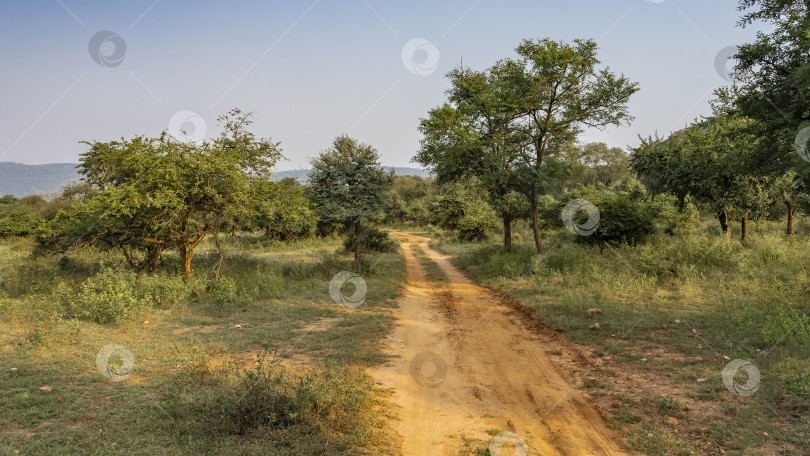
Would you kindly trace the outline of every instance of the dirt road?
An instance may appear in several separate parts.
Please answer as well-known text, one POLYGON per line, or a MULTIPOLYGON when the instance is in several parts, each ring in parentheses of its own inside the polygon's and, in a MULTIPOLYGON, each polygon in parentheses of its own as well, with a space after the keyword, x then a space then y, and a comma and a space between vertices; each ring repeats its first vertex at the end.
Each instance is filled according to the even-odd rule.
POLYGON ((392 398, 399 415, 395 427, 401 438, 401 452, 406 455, 457 455, 469 448, 489 448, 492 456, 531 455, 624 455, 633 454, 615 431, 610 430, 603 419, 581 391, 571 387, 551 364, 541 338, 527 326, 525 317, 485 288, 477 286, 442 256, 429 248, 429 239, 402 233, 391 233, 401 241, 406 260, 408 282, 397 311, 398 325, 389 340, 389 349, 395 360, 371 373, 379 384, 393 392, 392 398), (449 283, 443 286, 427 281, 424 269, 410 246, 415 243, 419 245, 447 275, 449 283))

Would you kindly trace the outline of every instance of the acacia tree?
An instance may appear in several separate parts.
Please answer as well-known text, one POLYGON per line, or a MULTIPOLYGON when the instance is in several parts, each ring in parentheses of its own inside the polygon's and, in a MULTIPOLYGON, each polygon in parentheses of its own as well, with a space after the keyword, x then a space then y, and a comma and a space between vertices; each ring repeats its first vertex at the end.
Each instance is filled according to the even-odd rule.
POLYGON ((623 75, 617 75, 608 68, 599 68, 596 41, 578 39, 572 44, 545 39, 523 40, 516 50, 519 58, 503 60, 498 66, 505 88, 501 96, 521 115, 516 121, 529 139, 527 146, 521 149, 522 160, 525 165, 521 189, 530 198, 533 232, 537 253, 542 252, 538 212, 538 195, 549 191, 548 168, 543 166, 547 158, 559 152, 563 146, 573 141, 584 128, 603 128, 633 120, 626 106, 630 98, 638 90, 638 86, 623 75))
POLYGON ((452 70, 447 76, 451 84, 448 94, 448 102, 430 111, 427 118, 421 119, 419 128, 424 137, 414 161, 430 169, 436 176, 439 184, 458 182, 473 175, 487 189, 502 218, 504 248, 510 251, 512 242, 511 230, 513 221, 519 214, 519 205, 515 204, 513 193, 520 167, 518 151, 525 140, 520 129, 515 129, 513 123, 519 116, 519 112, 509 103, 504 91, 503 76, 496 66, 486 71, 475 71, 461 67, 452 70))
POLYGON ((381 217, 392 178, 380 165, 378 152, 371 146, 345 135, 336 137, 331 146, 311 161, 312 168, 308 174, 310 199, 318 205, 321 218, 328 222, 338 222, 349 228, 353 228, 353 245, 355 266, 360 266, 362 259, 362 238, 364 226, 381 217))
POLYGON ((158 138, 137 137, 118 141, 86 143, 91 149, 82 155, 78 167, 84 181, 98 188, 94 196, 63 211, 39 229, 39 242, 54 251, 89 246, 101 242, 120 248, 134 267, 133 251, 146 251, 146 266, 153 269, 161 251, 167 248, 178 249, 184 279, 191 277, 195 249, 206 236, 216 233, 249 210, 253 188, 270 179, 270 170, 281 157, 280 144, 264 138, 258 138, 248 130, 252 116, 235 109, 218 118, 224 128, 220 137, 200 144, 179 141, 164 133, 158 138))

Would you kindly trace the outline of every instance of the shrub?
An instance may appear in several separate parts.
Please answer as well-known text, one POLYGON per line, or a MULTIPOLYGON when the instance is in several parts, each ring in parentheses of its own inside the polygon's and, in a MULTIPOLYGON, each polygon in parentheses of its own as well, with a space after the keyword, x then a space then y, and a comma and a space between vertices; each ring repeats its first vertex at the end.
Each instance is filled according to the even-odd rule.
MULTIPOLYGON (((600 219, 595 231, 589 236, 579 236, 578 240, 585 243, 598 244, 608 243, 613 244, 625 243, 631 245, 644 241, 647 237, 655 232, 654 213, 652 206, 643 200, 637 199, 631 199, 629 195, 618 191, 606 190, 601 192, 588 192, 588 199, 599 211, 600 219)), ((581 211, 574 218, 575 223, 582 224, 586 222, 588 215, 581 211)))
POLYGON ((481 241, 486 240, 490 237, 491 233, 497 229, 498 225, 498 218, 494 211, 487 203, 482 204, 470 204, 466 205, 463 215, 458 222, 457 227, 459 239, 463 241, 481 241))
POLYGON ((327 430, 340 436, 356 436, 375 419, 372 412, 373 402, 370 394, 371 386, 368 381, 349 369, 333 363, 316 367, 303 374, 292 374, 278 359, 266 360, 267 354, 260 354, 253 367, 247 368, 236 364, 233 368, 215 372, 208 370, 186 377, 186 381, 171 390, 176 396, 166 398, 174 417, 195 416, 190 430, 235 435, 244 435, 263 428, 281 429, 299 426, 306 428, 327 430), (203 381, 193 381, 196 377, 203 381))
MULTIPOLYGON (((389 237, 388 233, 381 230, 375 227, 367 226, 364 230, 361 235, 362 246, 365 251, 388 252, 394 250, 397 246, 396 242, 392 241, 389 237)), ((353 231, 344 242, 344 247, 350 251, 354 249, 356 238, 353 231)))
POLYGON ((68 315, 76 318, 89 319, 102 324, 110 322, 116 322, 130 317, 143 308, 148 306, 148 302, 138 291, 136 287, 137 277, 135 273, 124 271, 116 271, 106 268, 94 276, 89 278, 75 290, 63 283, 57 286, 55 294, 68 315))
POLYGON ((18 203, 12 204, 0 204, 0 237, 25 236, 33 232, 35 222, 33 221, 30 209, 18 203))

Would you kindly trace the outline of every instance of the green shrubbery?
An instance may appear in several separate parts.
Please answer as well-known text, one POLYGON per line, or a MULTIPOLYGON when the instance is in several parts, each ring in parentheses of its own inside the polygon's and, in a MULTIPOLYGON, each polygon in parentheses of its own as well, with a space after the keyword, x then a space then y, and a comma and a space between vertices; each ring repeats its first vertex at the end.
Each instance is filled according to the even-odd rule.
POLYGON ((482 241, 488 239, 497 228, 499 219, 489 203, 481 197, 483 193, 479 191, 480 183, 474 180, 458 182, 447 185, 442 193, 435 197, 431 204, 432 210, 432 222, 441 227, 447 229, 456 230, 460 240, 469 241, 482 241))
MULTIPOLYGON (((598 189, 592 186, 587 186, 573 192, 570 199, 583 199, 589 201, 598 209, 599 221, 594 232, 586 236, 581 236, 577 239, 581 242, 601 245, 605 243, 612 244, 624 244, 635 245, 643 241, 656 230, 655 222, 656 214, 655 207, 638 188, 622 189, 598 189)), ((585 224, 589 217, 584 211, 580 211, 574 215, 574 223, 580 225, 585 224)))
POLYGON ((116 270, 108 267, 103 269, 97 274, 88 278, 77 286, 73 287, 64 282, 59 283, 54 290, 54 298, 64 312, 63 317, 86 319, 99 323, 118 322, 132 318, 140 311, 149 307, 187 300, 191 292, 191 287, 175 277, 154 277, 140 276, 132 271, 116 270))
MULTIPOLYGON (((388 233, 373 226, 367 226, 363 231, 361 235, 361 240, 362 248, 366 251, 372 251, 385 253, 396 249, 397 243, 390 239, 388 233)), ((354 248, 357 241, 353 232, 351 232, 343 244, 346 249, 352 251, 354 248)))

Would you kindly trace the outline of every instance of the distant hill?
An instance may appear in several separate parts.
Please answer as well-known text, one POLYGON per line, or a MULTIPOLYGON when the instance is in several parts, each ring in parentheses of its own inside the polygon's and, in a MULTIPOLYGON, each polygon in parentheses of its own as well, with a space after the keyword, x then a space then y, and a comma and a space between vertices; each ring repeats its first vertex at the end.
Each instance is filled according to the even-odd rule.
POLYGON ((38 165, 31 165, 9 162, 0 162, 0 196, 8 194, 20 197, 41 193, 54 192, 68 181, 78 179, 79 175, 74 168, 77 164, 71 163, 62 163, 38 165))
MULTIPOLYGON (((66 182, 80 177, 74 168, 77 164, 71 163, 63 163, 36 165, 31 165, 9 162, 0 162, 0 196, 8 194, 20 197, 41 193, 55 192, 66 182)), ((273 174, 273 179, 278 180, 288 177, 296 178, 302 183, 306 182, 306 170, 298 170, 280 171, 273 174)), ((423 169, 402 167, 384 167, 389 171, 393 169, 397 175, 414 175, 422 177, 428 177, 429 173, 423 169)))

